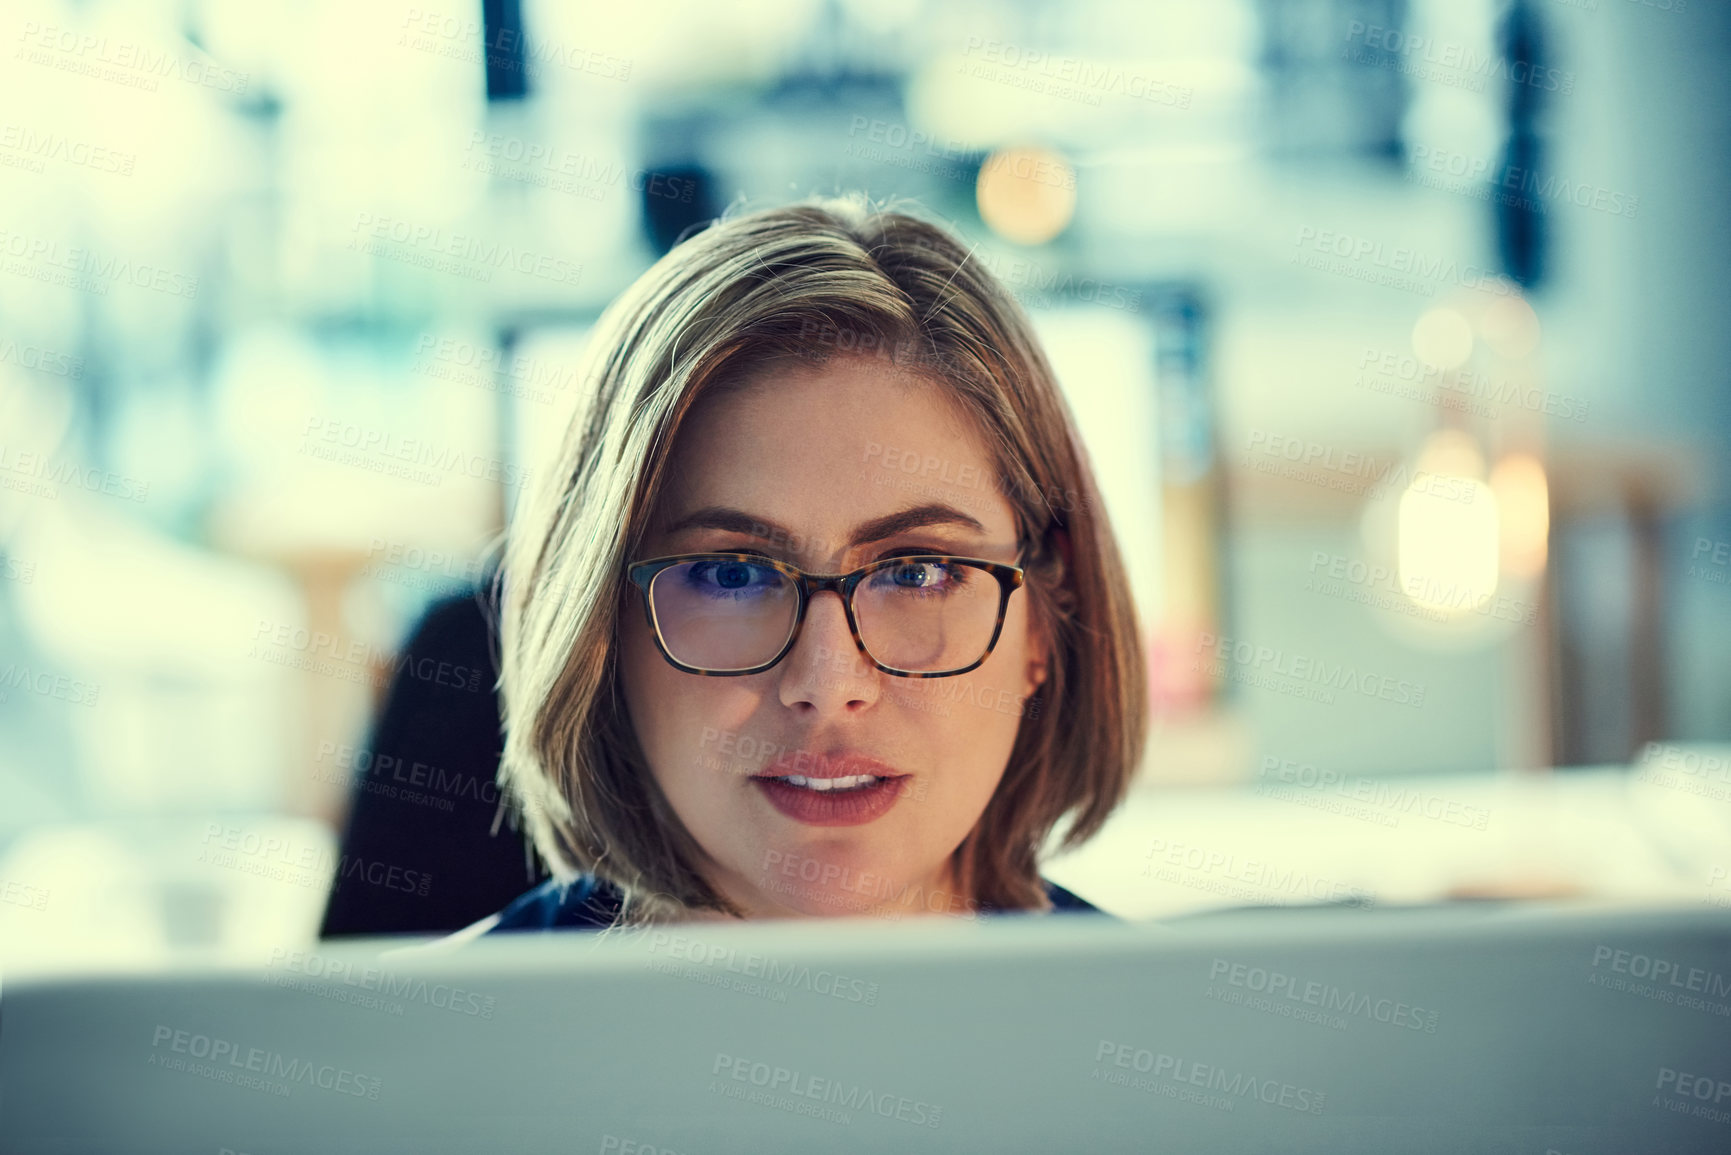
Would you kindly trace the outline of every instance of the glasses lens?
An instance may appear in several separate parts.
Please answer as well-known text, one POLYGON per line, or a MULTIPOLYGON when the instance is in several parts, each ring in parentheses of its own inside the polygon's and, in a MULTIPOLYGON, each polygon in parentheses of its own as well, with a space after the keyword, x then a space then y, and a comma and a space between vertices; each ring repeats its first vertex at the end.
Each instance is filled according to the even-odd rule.
POLYGON ((941 672, 970 666, 984 656, 997 623, 1001 591, 997 579, 988 571, 961 563, 908 559, 870 573, 855 590, 853 608, 864 646, 878 662, 896 669, 920 673, 941 672))
POLYGON ((721 671, 750 669, 770 661, 786 642, 794 626, 798 599, 794 582, 773 567, 736 560, 700 560, 680 563, 658 572, 650 586, 653 613, 665 647, 678 662, 704 670, 721 671))

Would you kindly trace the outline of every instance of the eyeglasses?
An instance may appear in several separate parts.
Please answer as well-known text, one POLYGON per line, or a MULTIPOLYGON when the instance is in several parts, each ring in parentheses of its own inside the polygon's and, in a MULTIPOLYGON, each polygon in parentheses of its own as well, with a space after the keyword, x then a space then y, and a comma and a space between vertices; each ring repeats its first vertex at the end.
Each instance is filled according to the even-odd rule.
POLYGON ((977 668, 990 654, 1000 634, 1010 594, 1024 583, 1023 567, 937 553, 888 557, 843 575, 809 574, 790 564, 756 554, 727 552, 677 555, 630 564, 627 577, 641 591, 648 622, 663 657, 678 669, 702 676, 741 676, 770 670, 792 649, 813 595, 832 590, 841 598, 854 644, 879 671, 900 677, 929 678, 959 675, 977 668))

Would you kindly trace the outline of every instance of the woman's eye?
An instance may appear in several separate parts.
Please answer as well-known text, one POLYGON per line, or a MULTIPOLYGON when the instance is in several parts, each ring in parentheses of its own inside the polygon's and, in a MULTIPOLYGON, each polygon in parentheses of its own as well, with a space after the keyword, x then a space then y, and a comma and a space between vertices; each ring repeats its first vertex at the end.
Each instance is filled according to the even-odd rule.
POLYGON ((891 572, 897 584, 912 587, 923 587, 934 584, 940 580, 940 575, 933 572, 933 566, 923 563, 894 567, 891 572))
POLYGON ((690 569, 690 581, 700 588, 714 592, 735 592, 768 585, 779 576, 775 570, 741 561, 696 562, 690 569))
POLYGON ((916 590, 935 591, 954 585, 958 580, 957 568, 934 562, 911 562, 888 567, 879 574, 890 585, 898 589, 912 591, 916 590))

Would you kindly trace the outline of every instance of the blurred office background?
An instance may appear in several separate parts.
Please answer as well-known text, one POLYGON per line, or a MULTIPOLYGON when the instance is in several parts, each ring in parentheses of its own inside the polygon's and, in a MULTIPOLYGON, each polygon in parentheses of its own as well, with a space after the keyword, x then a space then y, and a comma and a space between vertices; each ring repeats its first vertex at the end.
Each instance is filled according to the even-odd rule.
MULTIPOLYGON (((598 311, 687 230, 725 210, 850 191, 915 201, 954 226, 1016 293, 1042 332, 1089 443, 1141 602, 1154 690, 1155 729, 1133 804, 1101 843, 1053 873, 1125 914, 1166 914, 1226 901, 1552 894, 1724 902, 1731 830, 1731 325, 1731 236, 1724 214, 1731 126, 1731 13, 1663 0, 1177 0, 1063 3, 810 0, 612 5, 534 0, 365 5, 277 0, 28 3, 7 10, 0 97, 0 764, 0 958, 61 968, 214 950, 242 957, 316 933, 352 795, 379 771, 368 737, 415 624, 433 603, 474 588, 523 485, 581 389, 575 361, 598 311), (1242 864, 1258 857, 1329 885, 1272 883, 1242 864), (1194 865, 1196 848, 1240 857, 1231 880, 1194 865)), ((454 772, 389 785, 403 813, 423 817, 493 803, 490 787, 454 772)), ((459 662, 422 677, 472 695, 475 674, 459 662)))

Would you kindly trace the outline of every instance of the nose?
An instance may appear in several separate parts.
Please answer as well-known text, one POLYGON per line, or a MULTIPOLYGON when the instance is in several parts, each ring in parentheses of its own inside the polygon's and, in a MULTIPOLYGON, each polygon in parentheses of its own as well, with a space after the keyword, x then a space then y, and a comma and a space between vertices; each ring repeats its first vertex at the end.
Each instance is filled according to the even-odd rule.
POLYGON ((797 711, 839 715, 866 708, 878 699, 881 673, 866 660, 853 639, 839 592, 823 591, 813 595, 794 645, 781 663, 779 693, 782 704, 797 711))

